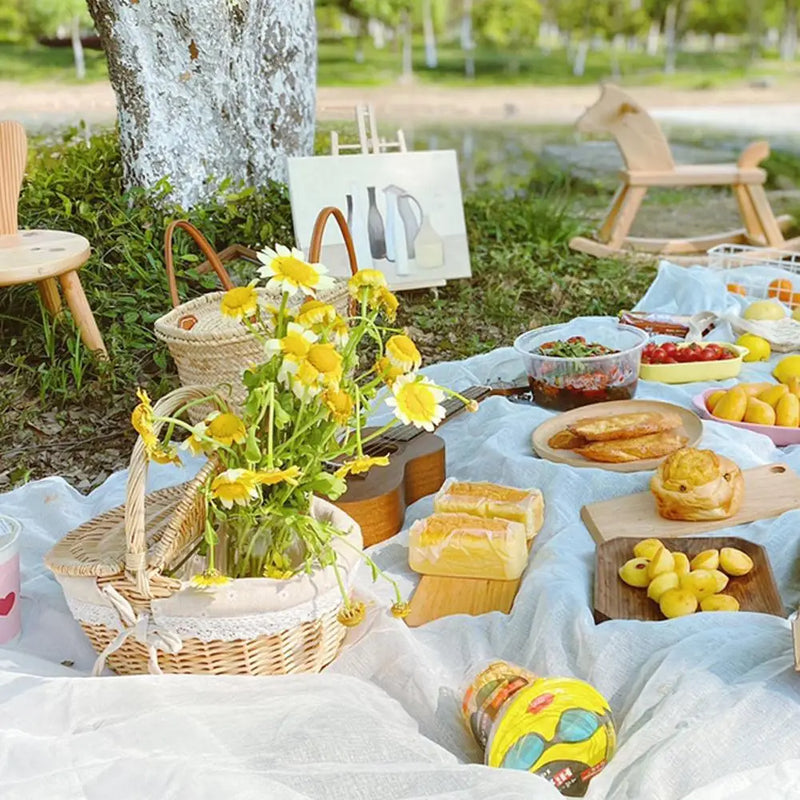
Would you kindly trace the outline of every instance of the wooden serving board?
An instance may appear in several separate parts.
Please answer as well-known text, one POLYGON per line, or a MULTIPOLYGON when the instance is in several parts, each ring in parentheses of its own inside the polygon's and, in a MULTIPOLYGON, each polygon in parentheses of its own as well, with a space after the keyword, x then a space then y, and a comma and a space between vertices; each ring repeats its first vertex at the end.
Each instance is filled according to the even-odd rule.
POLYGON ((606 463, 589 460, 570 450, 551 448, 548 443, 555 434, 585 418, 613 416, 631 413, 653 412, 662 414, 675 413, 681 417, 682 423, 675 431, 686 437, 686 447, 694 447, 702 436, 702 421, 693 411, 670 403, 646 400, 625 400, 593 404, 573 409, 551 418, 537 426, 532 435, 532 446, 535 453, 541 458, 558 463, 563 463, 576 467, 590 467, 619 472, 635 472, 655 469, 666 456, 623 463, 606 463))
MULTIPOLYGON (((725 537, 661 538, 662 543, 670 550, 683 552, 691 559, 703 550, 715 548, 735 547, 750 555, 755 567, 745 576, 731 577, 724 593, 733 596, 739 601, 741 610, 764 613, 785 617, 785 610, 778 591, 766 551, 762 546, 741 538, 725 537)), ((647 597, 646 589, 632 587, 624 583, 618 576, 618 568, 633 556, 633 542, 626 539, 615 539, 598 545, 596 555, 594 597, 594 616, 597 623, 617 619, 646 620, 665 620, 657 604, 647 597)))
POLYGON ((593 538, 598 544, 610 540, 623 537, 650 538, 687 536, 779 516, 786 512, 800 507, 800 478, 788 465, 777 463, 742 471, 745 483, 744 499, 741 507, 737 513, 728 519, 713 521, 678 521, 665 519, 658 514, 654 497, 650 491, 638 493, 584 506, 581 510, 581 517, 593 538))
POLYGON ((494 611, 509 614, 521 582, 521 578, 509 581, 423 575, 410 601, 410 612, 405 621, 409 627, 417 627, 438 618, 455 614, 466 614, 475 616, 494 611))

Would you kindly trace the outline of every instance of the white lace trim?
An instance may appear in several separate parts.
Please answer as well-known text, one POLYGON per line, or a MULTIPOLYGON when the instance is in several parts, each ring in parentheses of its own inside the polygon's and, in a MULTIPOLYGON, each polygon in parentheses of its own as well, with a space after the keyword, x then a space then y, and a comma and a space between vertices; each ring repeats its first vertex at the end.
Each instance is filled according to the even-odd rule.
MULTIPOLYGON (((148 615, 158 629, 175 633, 183 639, 193 638, 204 642, 248 640, 263 636, 273 635, 314 620, 337 608, 342 602, 340 591, 337 587, 310 601, 284 610, 232 617, 192 616, 169 616, 157 613, 148 615)), ((102 625, 117 631, 124 629, 114 607, 82 601, 68 595, 66 599, 72 615, 80 622, 92 625, 102 625)))

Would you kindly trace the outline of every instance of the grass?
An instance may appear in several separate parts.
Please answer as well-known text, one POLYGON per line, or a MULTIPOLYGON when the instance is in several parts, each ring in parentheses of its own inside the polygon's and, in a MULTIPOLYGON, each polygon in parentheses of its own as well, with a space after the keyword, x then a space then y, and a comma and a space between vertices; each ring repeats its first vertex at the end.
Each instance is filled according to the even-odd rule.
MULTIPOLYGON (((413 50, 414 79, 421 83, 459 86, 513 84, 557 85, 592 84, 614 77, 624 83, 640 85, 661 85, 684 89, 716 88, 762 77, 787 80, 800 76, 800 66, 769 58, 750 61, 740 52, 683 52, 679 54, 676 74, 664 75, 662 55, 650 56, 642 52, 621 52, 617 55, 620 76, 615 77, 610 51, 592 51, 588 53, 584 76, 573 76, 568 52, 563 47, 546 51, 538 47, 525 48, 521 54, 483 45, 475 50, 476 76, 472 80, 464 76, 464 54, 456 42, 443 42, 438 47, 439 65, 434 71, 426 68, 422 40, 416 38, 413 50)), ((384 85, 396 82, 401 76, 401 55, 395 42, 377 50, 370 39, 364 40, 362 64, 355 61, 357 42, 353 39, 322 38, 319 43, 318 84, 325 86, 363 85, 384 85)), ((0 79, 27 83, 44 82, 76 83, 71 48, 50 48, 38 45, 0 44, 0 79)), ((107 71, 104 53, 86 49, 87 82, 107 80, 107 71)))

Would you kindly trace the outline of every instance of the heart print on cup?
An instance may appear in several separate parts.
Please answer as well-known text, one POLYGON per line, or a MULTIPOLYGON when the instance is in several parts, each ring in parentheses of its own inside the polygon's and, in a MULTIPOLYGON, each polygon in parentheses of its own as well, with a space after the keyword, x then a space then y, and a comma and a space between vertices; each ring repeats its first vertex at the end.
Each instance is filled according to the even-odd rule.
POLYGON ((0 514, 0 646, 13 642, 21 633, 20 592, 19 536, 21 528, 17 521, 0 514))

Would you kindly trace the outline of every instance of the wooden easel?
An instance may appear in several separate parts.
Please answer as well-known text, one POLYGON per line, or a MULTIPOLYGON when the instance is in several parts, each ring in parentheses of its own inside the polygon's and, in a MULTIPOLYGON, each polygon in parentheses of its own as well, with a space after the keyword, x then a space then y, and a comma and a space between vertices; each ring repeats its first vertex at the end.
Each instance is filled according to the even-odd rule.
POLYGON ((372 105, 358 104, 355 109, 355 116, 359 139, 358 143, 341 143, 339 134, 336 130, 331 131, 331 155, 338 155, 348 151, 356 151, 362 154, 377 154, 395 149, 399 152, 407 152, 404 132, 400 129, 396 130, 397 141, 387 141, 378 137, 376 116, 372 105))

